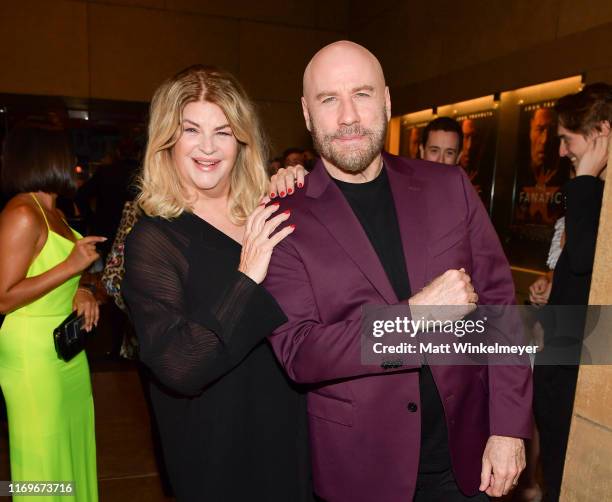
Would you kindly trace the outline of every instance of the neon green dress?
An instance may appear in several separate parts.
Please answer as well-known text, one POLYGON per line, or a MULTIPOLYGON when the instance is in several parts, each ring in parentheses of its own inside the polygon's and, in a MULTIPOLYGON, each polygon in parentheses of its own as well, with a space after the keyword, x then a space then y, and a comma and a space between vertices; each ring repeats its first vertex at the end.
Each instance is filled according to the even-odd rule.
MULTIPOLYGON (((4 394, 8 413, 11 477, 14 483, 23 481, 50 482, 73 482, 74 497, 56 495, 35 497, 13 495, 13 500, 94 502, 98 500, 96 466, 96 455, 93 400, 88 362, 84 351, 68 362, 59 359, 55 351, 51 332, 72 312, 72 300, 78 286, 79 277, 75 276, 37 300, 8 314, 0 330, 0 385, 4 394)), ((40 275, 66 259, 75 244, 51 230, 43 210, 48 230, 48 238, 41 251, 29 267, 27 277, 40 275)), ((73 229, 76 238, 82 237, 73 229)))

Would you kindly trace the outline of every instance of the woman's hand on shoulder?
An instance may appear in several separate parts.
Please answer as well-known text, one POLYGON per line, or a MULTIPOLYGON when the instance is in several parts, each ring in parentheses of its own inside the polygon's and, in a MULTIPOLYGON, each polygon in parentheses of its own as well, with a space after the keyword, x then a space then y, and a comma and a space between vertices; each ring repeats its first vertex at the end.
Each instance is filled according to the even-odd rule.
POLYGON ((273 250, 277 244, 294 231, 296 225, 287 225, 274 234, 281 223, 286 222, 290 216, 289 209, 272 217, 279 207, 278 202, 267 206, 263 203, 254 210, 247 220, 239 268, 237 269, 259 284, 265 279, 273 250))
POLYGON ((93 327, 97 326, 99 318, 99 306, 94 294, 88 289, 82 288, 78 288, 73 298, 72 306, 73 310, 77 312, 77 315, 84 315, 85 329, 89 332, 93 327))
POLYGON ((280 198, 293 194, 296 188, 301 188, 304 186, 305 176, 308 175, 308 171, 301 165, 296 165, 285 168, 281 168, 271 178, 268 192, 271 199, 279 196, 280 198))

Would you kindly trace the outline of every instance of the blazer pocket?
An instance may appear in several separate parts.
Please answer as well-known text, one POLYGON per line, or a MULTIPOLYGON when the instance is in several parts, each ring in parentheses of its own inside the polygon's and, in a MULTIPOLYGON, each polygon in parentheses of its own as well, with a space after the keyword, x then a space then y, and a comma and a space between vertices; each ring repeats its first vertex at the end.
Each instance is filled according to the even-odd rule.
POLYGON ((467 224, 465 220, 462 220, 446 233, 432 241, 429 246, 430 253, 432 257, 437 256, 452 248, 467 237, 467 224))
POLYGON ((350 427, 353 425, 353 403, 324 395, 311 391, 308 396, 308 403, 307 410, 309 415, 331 422, 350 427))

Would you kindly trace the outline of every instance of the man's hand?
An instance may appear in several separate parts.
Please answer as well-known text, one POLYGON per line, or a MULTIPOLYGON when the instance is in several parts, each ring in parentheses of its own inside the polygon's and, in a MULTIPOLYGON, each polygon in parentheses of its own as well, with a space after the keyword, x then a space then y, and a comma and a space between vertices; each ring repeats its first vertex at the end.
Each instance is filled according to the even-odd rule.
POLYGON ((439 320, 445 319, 458 320, 474 310, 478 301, 478 296, 475 292, 469 276, 463 268, 448 270, 436 278, 418 293, 408 300, 413 317, 424 317, 428 319, 439 320), (421 312, 421 307, 427 307, 425 311, 421 312), (433 309, 429 307, 442 307, 439 309, 433 309))
POLYGON ((532 341, 537 347, 536 351, 541 352, 544 347, 544 335, 545 333, 543 327, 540 322, 541 321, 536 321, 533 325, 531 329, 532 341))
POLYGON ((484 451, 482 465, 480 491, 484 491, 488 496, 499 497, 508 494, 518 483, 519 477, 526 464, 525 457, 525 449, 523 440, 519 438, 492 435, 489 438, 484 451))
POLYGON ((529 288, 529 299, 531 303, 538 305, 543 305, 547 304, 549 296, 551 291, 552 283, 546 276, 541 276, 533 282, 529 288))

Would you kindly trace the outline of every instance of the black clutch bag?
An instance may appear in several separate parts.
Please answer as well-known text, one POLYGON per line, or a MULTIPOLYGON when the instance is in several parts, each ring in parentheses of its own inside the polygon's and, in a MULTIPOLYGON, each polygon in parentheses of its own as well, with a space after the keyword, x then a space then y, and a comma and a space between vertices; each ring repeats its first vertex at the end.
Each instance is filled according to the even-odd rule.
POLYGON ((59 326, 54 329, 53 334, 55 348, 58 358, 69 361, 80 352, 84 349, 85 344, 88 334, 85 330, 84 316, 78 316, 76 311, 70 314, 59 326))

